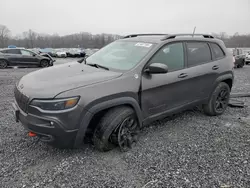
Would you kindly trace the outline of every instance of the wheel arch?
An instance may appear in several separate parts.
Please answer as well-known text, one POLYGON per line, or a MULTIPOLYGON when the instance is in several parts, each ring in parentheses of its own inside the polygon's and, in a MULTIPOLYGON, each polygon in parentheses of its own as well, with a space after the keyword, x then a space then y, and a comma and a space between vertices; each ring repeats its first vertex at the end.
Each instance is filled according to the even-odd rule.
POLYGON ((231 91, 231 89, 232 89, 234 77, 232 73, 228 73, 224 74, 218 77, 215 81, 213 86, 213 90, 211 92, 210 96, 211 96, 214 90, 220 82, 224 82, 229 85, 231 91))
POLYGON ((50 60, 48 58, 44 57, 45 58, 41 58, 39 62, 39 66, 41 66, 41 62, 45 60, 46 61, 48 62, 48 67, 50 64, 50 60))
POLYGON ((3 58, 0 58, 0 60, 3 60, 7 62, 7 65, 10 65, 10 63, 7 59, 3 58))
POLYGON ((97 126, 95 125, 97 124, 92 122, 95 121, 95 118, 100 118, 97 116, 102 116, 108 109, 120 106, 128 106, 132 108, 134 110, 138 120, 139 126, 142 127, 142 113, 138 102, 135 98, 131 97, 120 97, 113 99, 104 101, 90 106, 91 107, 88 107, 86 112, 84 116, 83 116, 79 126, 79 130, 76 136, 75 144, 75 148, 76 147, 80 146, 86 135, 87 130, 89 129, 93 129, 95 128, 90 126, 97 126))

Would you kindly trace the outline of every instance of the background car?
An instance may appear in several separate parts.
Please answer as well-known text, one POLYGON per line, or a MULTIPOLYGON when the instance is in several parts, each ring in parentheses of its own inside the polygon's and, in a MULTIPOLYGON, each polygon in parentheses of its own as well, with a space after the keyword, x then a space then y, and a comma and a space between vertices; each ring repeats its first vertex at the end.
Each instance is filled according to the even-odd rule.
POLYGON ((9 66, 25 66, 23 67, 31 66, 35 66, 46 67, 53 66, 53 61, 49 58, 34 52, 30 50, 19 48, 11 48, 9 49, 4 49, 0 51, 0 68, 6 68, 9 66))
POLYGON ((232 52, 235 59, 235 68, 242 68, 245 64, 245 54, 244 54, 242 49, 238 48, 234 48, 236 49, 232 49, 232 52))
POLYGON ((52 64, 56 61, 56 60, 52 58, 50 54, 52 53, 45 53, 41 51, 43 50, 39 49, 27 49, 35 53, 48 58, 50 59, 52 64))
POLYGON ((52 48, 43 48, 45 49, 40 49, 38 50, 42 53, 46 53, 50 55, 52 57, 57 57, 56 51, 52 48))
POLYGON ((65 53, 67 53, 67 57, 76 57, 80 58, 81 57, 85 57, 86 54, 84 50, 82 49, 70 49, 65 53))
POLYGON ((249 64, 250 62, 250 53, 249 51, 246 55, 245 60, 245 64, 249 64))
POLYGON ((66 51, 62 49, 58 49, 57 51, 56 49, 56 57, 62 58, 66 58, 67 56, 67 52, 66 51))

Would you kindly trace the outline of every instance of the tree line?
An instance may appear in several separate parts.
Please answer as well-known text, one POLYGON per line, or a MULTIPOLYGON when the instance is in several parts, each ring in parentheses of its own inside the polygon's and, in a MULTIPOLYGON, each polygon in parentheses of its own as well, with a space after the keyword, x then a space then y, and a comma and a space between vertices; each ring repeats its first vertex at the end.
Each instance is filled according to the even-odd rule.
MULTIPOLYGON (((57 34, 51 34, 53 35, 38 33, 32 30, 31 29, 20 34, 15 36, 11 36, 11 31, 4 25, 0 25, 0 48, 5 48, 9 45, 14 45, 19 47, 32 48, 75 48, 79 47, 84 48, 100 48, 109 43, 122 37, 122 36, 114 34, 107 34, 103 33, 94 35, 88 32, 82 32, 69 35, 60 36, 57 34)), ((242 35, 236 33, 232 36, 227 35, 224 31, 220 33, 212 33, 212 35, 219 39, 223 40, 228 48, 243 47, 250 47, 250 34, 242 35)))

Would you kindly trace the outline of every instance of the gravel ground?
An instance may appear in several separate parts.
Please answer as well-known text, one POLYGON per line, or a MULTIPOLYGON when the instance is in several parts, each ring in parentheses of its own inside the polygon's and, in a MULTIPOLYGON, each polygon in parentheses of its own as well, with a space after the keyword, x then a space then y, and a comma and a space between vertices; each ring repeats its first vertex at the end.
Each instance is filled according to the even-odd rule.
MULTIPOLYGON (((13 99, 13 85, 22 76, 36 69, 9 69, 0 71, 0 187, 63 187, 67 188, 74 187, 195 187, 250 187, 250 124, 248 119, 250 111, 248 107, 242 109, 229 107, 223 116, 215 117, 208 117, 197 111, 188 111, 154 123, 150 126, 143 129, 139 143, 129 152, 121 153, 118 149, 105 153, 98 152, 91 145, 87 145, 80 149, 74 150, 60 150, 39 142, 34 138, 27 137, 27 133, 20 124, 14 122, 10 103, 13 99)), ((234 70, 236 75, 233 91, 238 92, 250 91, 250 65, 243 68, 234 70)), ((250 98, 240 98, 245 102, 250 106, 250 98)))

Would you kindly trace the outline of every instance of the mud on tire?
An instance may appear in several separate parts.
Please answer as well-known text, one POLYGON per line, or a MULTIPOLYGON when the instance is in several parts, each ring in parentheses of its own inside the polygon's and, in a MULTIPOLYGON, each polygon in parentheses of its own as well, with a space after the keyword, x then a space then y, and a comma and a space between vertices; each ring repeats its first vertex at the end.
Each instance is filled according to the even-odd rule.
POLYGON ((230 88, 228 84, 224 82, 222 82, 218 84, 211 96, 209 100, 208 104, 203 105, 203 110, 206 115, 213 116, 219 115, 223 114, 227 107, 229 101, 230 95, 230 88))
POLYGON ((108 151, 112 149, 118 145, 116 138, 111 139, 114 135, 114 132, 125 119, 130 116, 135 115, 135 113, 133 109, 127 106, 119 106, 121 107, 116 107, 109 110, 101 119, 96 128, 94 132, 93 138, 93 142, 96 149, 100 151, 108 151))

